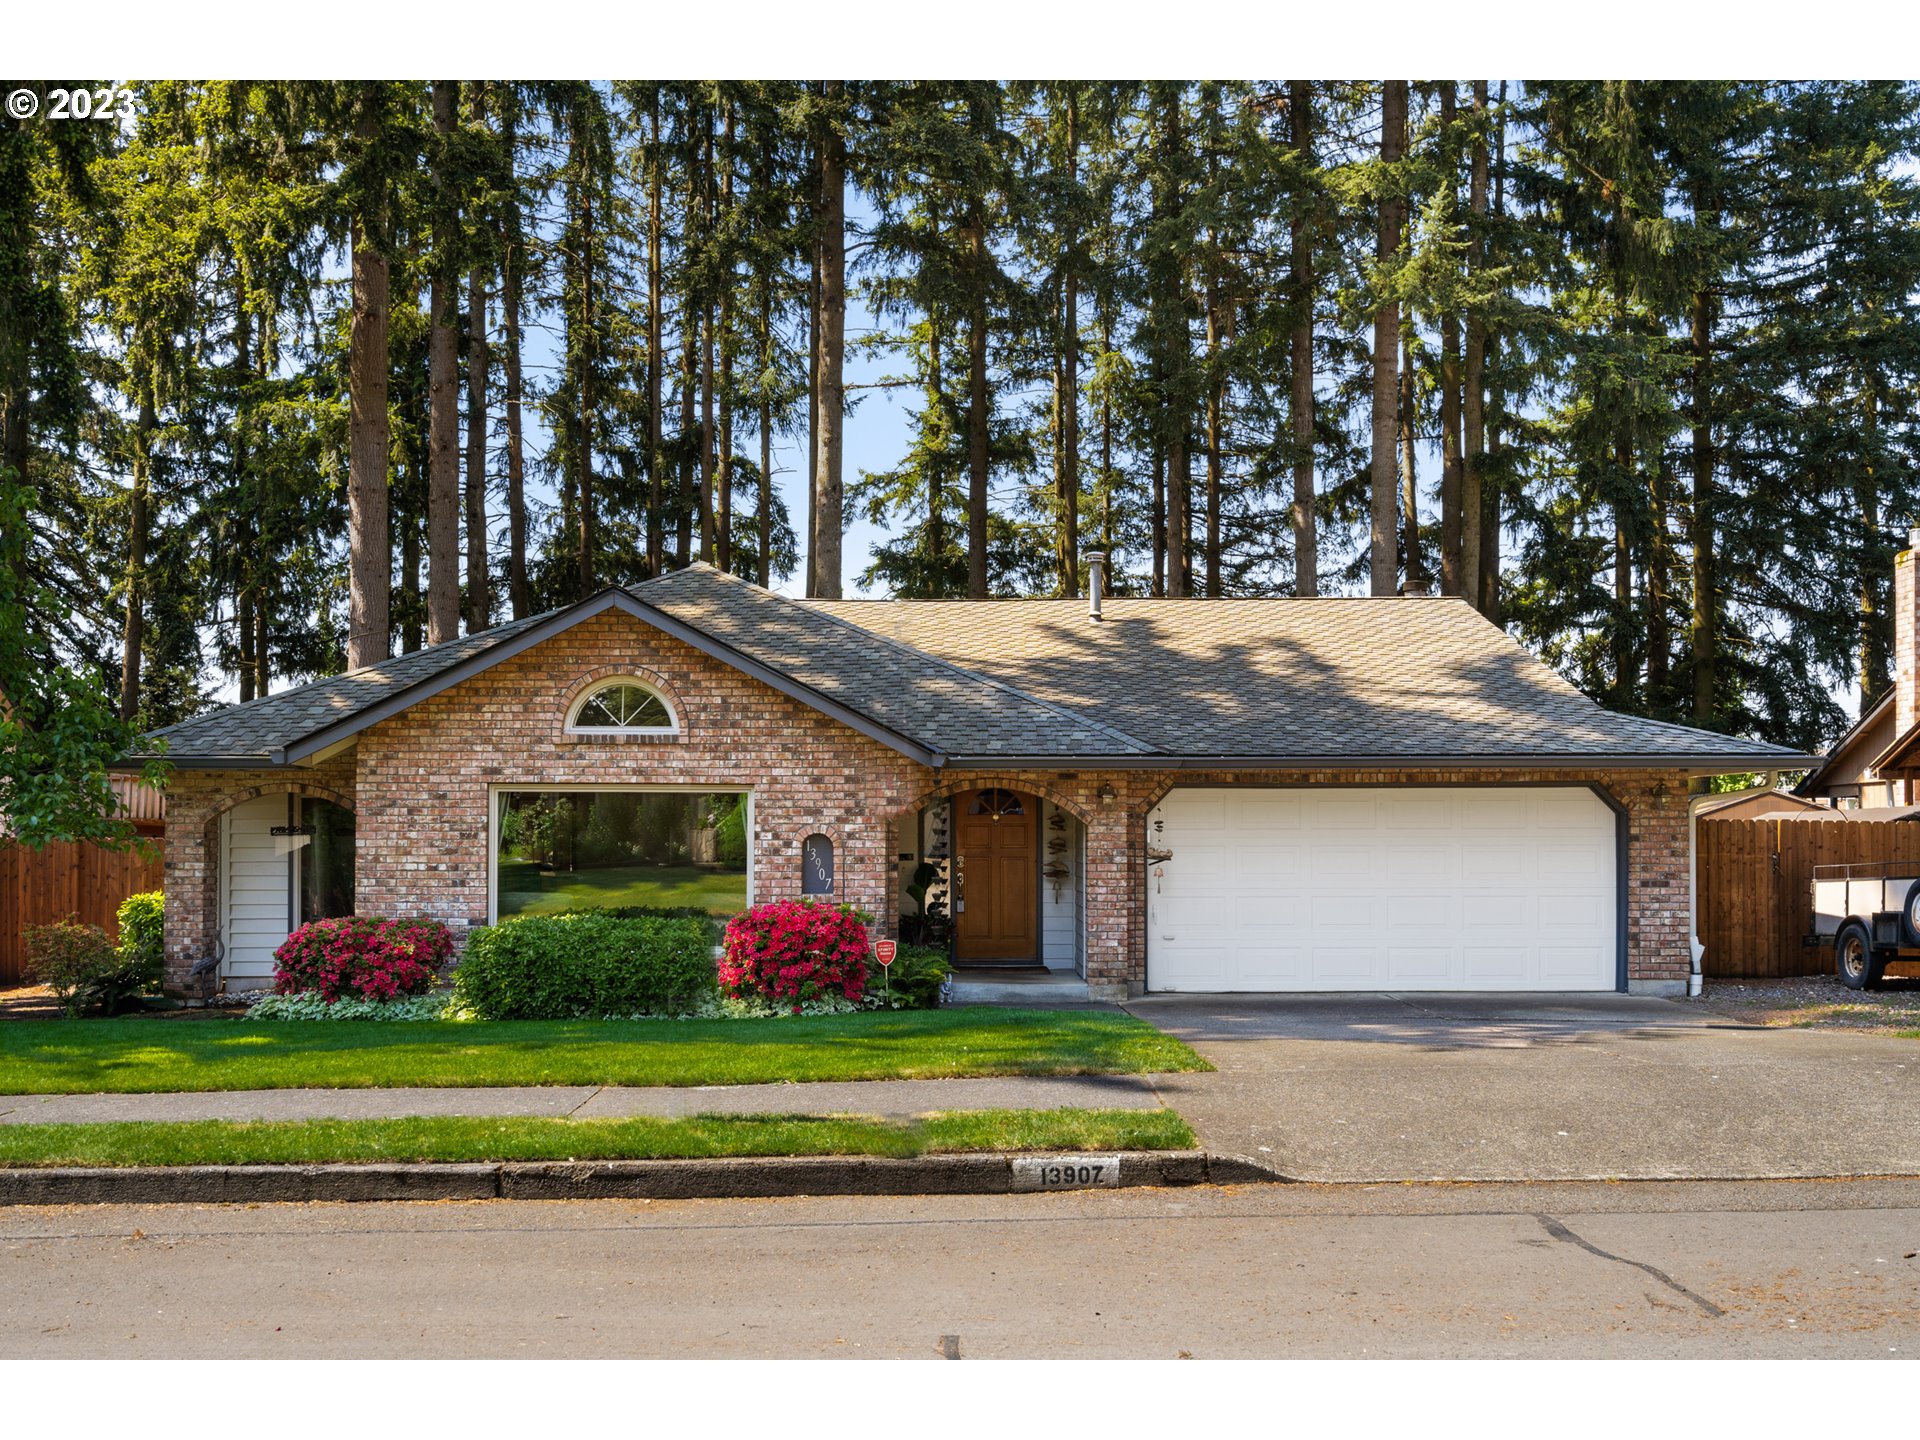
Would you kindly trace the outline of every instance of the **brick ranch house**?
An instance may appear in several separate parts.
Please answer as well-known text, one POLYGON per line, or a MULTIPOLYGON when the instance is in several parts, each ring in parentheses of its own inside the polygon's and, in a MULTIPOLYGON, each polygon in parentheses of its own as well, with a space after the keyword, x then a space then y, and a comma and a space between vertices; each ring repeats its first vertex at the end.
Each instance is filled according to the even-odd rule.
POLYGON ((722 913, 749 902, 818 892, 861 907, 891 934, 922 888, 950 904, 956 963, 1108 999, 1149 990, 1683 990, 1689 969, 1688 780, 1699 775, 1805 767, 1810 758, 1775 746, 1604 711, 1457 598, 797 601, 699 566, 179 724, 150 736, 172 762, 165 864, 168 986, 185 995, 266 983, 274 947, 300 921, 335 912, 433 916, 463 934, 513 914, 591 904, 692 903, 722 913))

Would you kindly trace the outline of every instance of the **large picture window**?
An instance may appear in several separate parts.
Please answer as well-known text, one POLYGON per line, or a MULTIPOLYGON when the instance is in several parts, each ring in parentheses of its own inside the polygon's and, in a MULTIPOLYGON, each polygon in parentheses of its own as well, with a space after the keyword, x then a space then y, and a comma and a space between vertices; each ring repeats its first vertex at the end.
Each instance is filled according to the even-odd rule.
POLYGON ((501 791, 496 794, 495 861, 496 918, 634 906, 699 909, 716 916, 731 915, 748 905, 747 795, 733 792, 676 792, 586 789, 501 791))

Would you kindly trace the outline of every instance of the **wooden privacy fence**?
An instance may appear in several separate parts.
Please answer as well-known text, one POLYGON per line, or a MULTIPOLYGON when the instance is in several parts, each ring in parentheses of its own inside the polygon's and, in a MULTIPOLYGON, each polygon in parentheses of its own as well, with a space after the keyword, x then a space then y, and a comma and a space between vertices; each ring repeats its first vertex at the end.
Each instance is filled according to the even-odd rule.
POLYGON ((157 841, 139 849, 117 851, 82 842, 55 842, 38 851, 0 839, 0 984, 21 983, 25 977, 25 951, 22 927, 54 922, 70 914, 115 934, 117 907, 128 895, 162 888, 163 867, 157 841))
POLYGON ((1803 946, 1802 938, 1812 932, 1811 877, 1815 865, 1872 862, 1912 863, 1920 874, 1920 822, 1779 818, 1745 819, 1728 818, 1697 821, 1698 902, 1704 973, 1711 977, 1782 977, 1832 972, 1831 948, 1803 946))

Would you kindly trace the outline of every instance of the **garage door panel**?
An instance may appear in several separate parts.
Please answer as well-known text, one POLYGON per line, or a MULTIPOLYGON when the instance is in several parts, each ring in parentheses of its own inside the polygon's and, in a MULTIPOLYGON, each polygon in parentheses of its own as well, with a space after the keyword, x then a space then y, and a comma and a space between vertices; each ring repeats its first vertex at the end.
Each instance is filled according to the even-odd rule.
POLYGON ((1331 831, 1373 830, 1378 824, 1379 797, 1372 791, 1328 792, 1309 792, 1306 812, 1314 826, 1331 831))
POLYGON ((1177 855, 1156 882, 1148 944, 1149 988, 1197 990, 1482 989, 1612 990, 1617 968, 1616 824, 1612 810, 1585 788, 1538 786, 1326 787, 1235 790, 1195 787, 1172 790, 1155 813, 1177 855))
POLYGON ((1309 897, 1297 894, 1277 894, 1251 895, 1242 893, 1228 901, 1230 921, 1242 934, 1248 931, 1296 930, 1309 922, 1309 897))
POLYGON ((1379 879, 1381 872, 1381 857, 1377 850, 1348 843, 1326 845, 1315 849, 1312 854, 1311 872, 1314 880, 1326 884, 1359 884, 1379 879))
POLYGON ((1535 896, 1518 894, 1478 895, 1467 894, 1462 897, 1463 927, 1468 937, 1489 934, 1507 934, 1516 930, 1531 929, 1537 922, 1538 909, 1535 896))
POLYGON ((1554 981, 1590 976, 1601 964, 1604 958, 1596 945, 1543 945, 1538 949, 1540 979, 1549 986, 1554 981))
POLYGON ((1504 982, 1523 981, 1528 978, 1530 947, 1517 946, 1471 946, 1466 948, 1463 975, 1472 988, 1500 988, 1504 982))
POLYGON ((1241 945, 1234 949, 1233 963, 1235 977, 1242 988, 1270 987, 1277 988, 1287 982, 1300 983, 1310 978, 1309 956, 1305 947, 1296 945, 1241 945))
POLYGON ((1456 847, 1442 844, 1415 844, 1402 841, 1390 844, 1387 853, 1387 867, 1383 877, 1389 885, 1403 885, 1409 888, 1454 888, 1460 881, 1459 853, 1456 847))
POLYGON ((1251 836, 1266 834, 1287 837, 1298 835, 1303 829, 1303 800, 1298 792, 1248 792, 1232 795, 1223 808, 1224 816, 1229 817, 1240 833, 1251 836))
POLYGON ((1419 984, 1424 988, 1437 988, 1424 982, 1445 982, 1453 976, 1456 951, 1450 946, 1393 945, 1387 948, 1388 982, 1396 986, 1419 984))
POLYGON ((1417 931, 1450 933, 1458 928, 1459 908, 1455 897, 1443 894, 1423 895, 1398 894, 1387 897, 1385 912, 1386 924, 1389 932, 1417 931))

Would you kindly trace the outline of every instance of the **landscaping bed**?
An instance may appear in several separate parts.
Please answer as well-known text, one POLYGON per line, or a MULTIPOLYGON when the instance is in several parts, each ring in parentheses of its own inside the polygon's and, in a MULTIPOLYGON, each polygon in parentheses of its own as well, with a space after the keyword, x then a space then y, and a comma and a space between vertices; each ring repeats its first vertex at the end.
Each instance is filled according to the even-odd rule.
POLYGON ((424 1117, 354 1121, 238 1122, 214 1121, 0 1126, 0 1168, 671 1159, 766 1156, 874 1156, 905 1158, 937 1153, 1183 1150, 1196 1144, 1190 1128, 1171 1110, 990 1110, 934 1114, 912 1122, 852 1116, 708 1116, 679 1119, 646 1117, 578 1120, 520 1117, 424 1117))
POLYGON ((1715 1012, 1752 1024, 1779 1027, 1890 1030, 1920 1039, 1920 979, 1889 976, 1881 990, 1853 991, 1832 974, 1778 979, 1709 980, 1702 1002, 1715 1012))
POLYGON ((23 1021, 0 1026, 0 1094, 207 1091, 247 1089, 591 1085, 676 1086, 878 1079, 1163 1072, 1211 1068, 1187 1045, 1128 1015, 1112 1011, 1017 1010, 983 1006, 746 1021, 721 1020, 257 1023, 230 1018, 183 1026, 131 1019, 23 1021))

